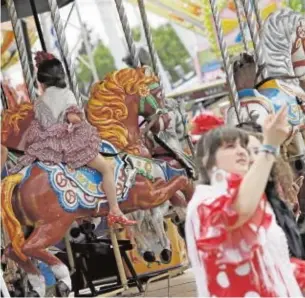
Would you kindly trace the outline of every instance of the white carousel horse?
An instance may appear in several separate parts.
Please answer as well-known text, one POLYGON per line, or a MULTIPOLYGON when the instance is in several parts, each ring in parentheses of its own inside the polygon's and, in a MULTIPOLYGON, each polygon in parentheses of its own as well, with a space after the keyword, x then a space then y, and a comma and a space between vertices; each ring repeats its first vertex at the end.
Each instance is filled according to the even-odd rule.
MULTIPOLYGON (((288 107, 288 112, 289 122, 293 128, 292 133, 291 142, 293 150, 288 153, 295 162, 295 169, 298 161, 301 161, 305 154, 305 145, 304 141, 305 137, 304 127, 305 121, 304 109, 305 103, 305 92, 300 85, 305 86, 305 19, 303 15, 295 12, 290 9, 286 8, 273 13, 266 19, 261 32, 261 42, 265 63, 263 66, 266 70, 268 78, 259 83, 254 90, 254 86, 255 76, 250 77, 248 87, 241 83, 242 88, 250 88, 239 91, 240 103, 241 104, 240 117, 245 119, 250 114, 254 115, 258 124, 263 124, 264 121, 268 114, 277 112, 285 103, 288 107)), ((229 124, 237 124, 237 118, 234 109, 230 108, 228 111, 227 118, 229 124)), ((247 80, 245 68, 242 65, 235 77, 236 81, 247 80)), ((305 171, 302 167, 300 171, 305 171)))
MULTIPOLYGON (((130 218, 137 221, 137 225, 129 228, 130 234, 136 243, 139 254, 148 262, 152 262, 156 261, 156 255, 159 255, 159 258, 162 263, 169 263, 172 255, 170 241, 165 230, 164 217, 170 216, 175 224, 184 223, 186 207, 172 206, 170 202, 166 202, 160 206, 146 211, 141 210, 129 214, 130 218)), ((171 122, 167 130, 158 135, 167 145, 171 149, 175 148, 175 152, 181 156, 183 151, 185 152, 190 151, 189 144, 187 139, 188 135, 186 127, 187 119, 187 115, 184 108, 184 102, 178 102, 172 99, 166 101, 166 107, 169 111, 171 122)), ((149 137, 154 149, 157 154, 153 157, 158 158, 166 158, 166 154, 160 153, 165 151, 155 139, 151 133, 149 137), (161 152, 157 150, 161 148, 161 152)), ((191 167, 194 166, 190 157, 186 155, 185 163, 191 167)), ((178 161, 171 160, 175 163, 178 161)), ((181 192, 179 195, 184 196, 181 192)), ((195 171, 194 167, 191 171, 195 171)), ((182 199, 186 201, 186 198, 182 199)))

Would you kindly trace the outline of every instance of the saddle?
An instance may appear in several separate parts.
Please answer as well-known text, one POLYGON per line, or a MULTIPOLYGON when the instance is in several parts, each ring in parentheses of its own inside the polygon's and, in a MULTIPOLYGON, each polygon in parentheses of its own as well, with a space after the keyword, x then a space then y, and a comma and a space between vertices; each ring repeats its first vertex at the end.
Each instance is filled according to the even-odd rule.
MULTIPOLYGON (((76 169, 72 169, 65 164, 57 164, 55 165, 38 161, 32 165, 24 169, 25 173, 23 182, 28 178, 34 165, 36 165, 47 172, 49 177, 49 182, 54 191, 58 195, 60 205, 68 212, 74 212, 77 208, 95 209, 98 203, 100 205, 107 204, 107 200, 102 186, 103 178, 99 172, 86 166, 76 169)), ((115 147, 110 143, 106 141, 102 141, 100 144, 100 152, 112 154, 111 161, 114 166, 115 183, 117 188, 117 199, 119 203, 127 199, 128 192, 131 186, 130 179, 136 175, 126 168, 126 164, 119 155, 115 147)))
MULTIPOLYGON (((24 174, 23 183, 29 178, 33 166, 36 165, 48 173, 49 181, 50 185, 58 197, 61 206, 67 212, 75 212, 78 208, 95 209, 99 206, 105 206, 108 202, 103 187, 103 177, 99 172, 86 166, 76 169, 71 169, 65 164, 58 164, 54 165, 37 161, 32 165, 27 167, 20 172, 24 174)), ((167 181, 176 176, 183 175, 187 175, 185 169, 176 169, 172 167, 164 161, 155 159, 153 160, 137 156, 126 154, 121 156, 113 145, 105 140, 100 143, 100 153, 111 156, 111 160, 114 166, 114 172, 117 195, 117 200, 119 203, 125 201, 128 197, 129 190, 134 185, 136 175, 139 174, 151 180, 159 177, 167 181)))

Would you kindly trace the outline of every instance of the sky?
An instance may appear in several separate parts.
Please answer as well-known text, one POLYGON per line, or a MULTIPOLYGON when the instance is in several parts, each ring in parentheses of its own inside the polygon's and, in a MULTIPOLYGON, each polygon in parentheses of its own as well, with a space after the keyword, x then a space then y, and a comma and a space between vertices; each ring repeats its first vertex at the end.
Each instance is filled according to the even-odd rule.
MULTIPOLYGON (((104 3, 106 7, 108 1, 113 2, 112 6, 108 13, 114 14, 118 17, 116 24, 110 24, 110 26, 117 26, 118 30, 123 40, 124 39, 124 35, 113 0, 77 0, 80 8, 82 22, 88 25, 89 28, 93 31, 91 36, 93 40, 102 39, 105 44, 108 45, 108 38, 105 33, 99 10, 97 6, 97 2, 104 3)), ((75 9, 73 9, 65 30, 66 38, 72 58, 75 56, 80 45, 79 41, 81 37, 81 34, 78 16, 75 9)), ((124 0, 123 1, 130 26, 135 27, 141 23, 140 17, 138 11, 138 7, 131 4, 124 0)), ((5 77, 9 76, 13 85, 21 83, 23 79, 21 68, 19 64, 17 64, 4 73, 5 77)), ((167 22, 167 20, 152 13, 147 10, 147 14, 150 26, 157 27, 167 22)), ((71 10, 72 4, 70 4, 60 9, 60 14, 63 22, 65 24, 71 10)), ((41 50, 39 40, 34 46, 32 50, 34 51, 41 50)))
MULTIPOLYGON (((86 23, 89 28, 93 30, 92 35, 93 39, 102 39, 107 45, 108 39, 104 31, 103 25, 101 21, 101 16, 99 10, 97 6, 97 2, 101 3, 105 2, 106 6, 108 1, 110 0, 77 0, 82 14, 81 13, 82 22, 86 23)), ((77 42, 81 33, 79 29, 79 20, 75 8, 70 17, 68 25, 66 31, 66 35, 68 42, 72 49, 77 42)), ((134 27, 140 24, 140 21, 137 7, 129 3, 125 0, 123 2, 130 26, 134 27)), ((149 22, 152 27, 157 27, 167 22, 167 20, 154 14, 147 11, 148 18, 149 22)), ((61 16, 63 20, 67 20, 72 4, 71 4, 61 9, 61 16)), ((123 32, 120 25, 119 18, 117 24, 110 24, 110 26, 118 26, 123 38, 123 32)), ((109 14, 114 14, 118 15, 113 3, 113 7, 109 10, 109 14)), ((114 2, 115 1, 111 0, 110 1, 114 3, 114 2)))

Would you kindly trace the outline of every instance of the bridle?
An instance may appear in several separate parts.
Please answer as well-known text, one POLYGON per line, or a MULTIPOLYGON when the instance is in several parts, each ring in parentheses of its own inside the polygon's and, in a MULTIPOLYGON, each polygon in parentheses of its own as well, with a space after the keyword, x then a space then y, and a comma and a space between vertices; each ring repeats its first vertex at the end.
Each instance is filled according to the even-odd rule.
MULTIPOLYGON (((147 121, 147 125, 145 127, 140 133, 139 137, 140 139, 147 135, 147 134, 151 129, 159 120, 161 116, 167 113, 167 109, 163 108, 161 108, 159 104, 153 95, 149 92, 149 94, 142 96, 141 96, 139 104, 139 110, 140 114, 145 114, 145 106, 147 102, 154 110, 154 114, 153 114, 143 118, 145 119, 140 123, 139 127, 143 126, 147 121)), ((119 151, 120 152, 114 153, 100 152, 103 156, 108 157, 114 157, 119 155, 125 153, 125 150, 129 147, 128 143, 124 148, 119 151)), ((148 88, 150 91, 159 87, 159 83, 153 83, 148 86, 148 88)))

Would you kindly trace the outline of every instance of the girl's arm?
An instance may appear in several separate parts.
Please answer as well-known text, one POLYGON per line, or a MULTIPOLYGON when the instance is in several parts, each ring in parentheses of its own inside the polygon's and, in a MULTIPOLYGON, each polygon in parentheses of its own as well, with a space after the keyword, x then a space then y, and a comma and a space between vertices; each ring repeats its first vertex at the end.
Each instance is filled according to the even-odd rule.
POLYGON ((80 123, 82 121, 80 117, 80 116, 75 113, 69 113, 68 112, 67 117, 68 122, 73 124, 80 123))
MULTIPOLYGON (((255 212, 264 193, 271 170, 275 160, 275 156, 269 153, 264 152, 260 152, 256 160, 244 178, 241 184, 235 202, 234 200, 233 208, 237 211, 239 218, 235 225, 232 228, 238 227, 244 224, 255 212)), ((273 146, 274 147, 278 147, 286 140, 289 130, 287 120, 287 107, 285 106, 275 115, 269 115, 266 120, 264 126, 264 144, 273 146)))
POLYGON ((253 215, 257 208, 261 198, 265 190, 272 167, 275 160, 275 156, 264 152, 260 152, 259 155, 249 171, 245 176, 240 186, 237 197, 233 205, 234 209, 236 210, 239 215, 239 219, 236 224, 232 227, 233 229, 238 227, 242 225, 253 215))

